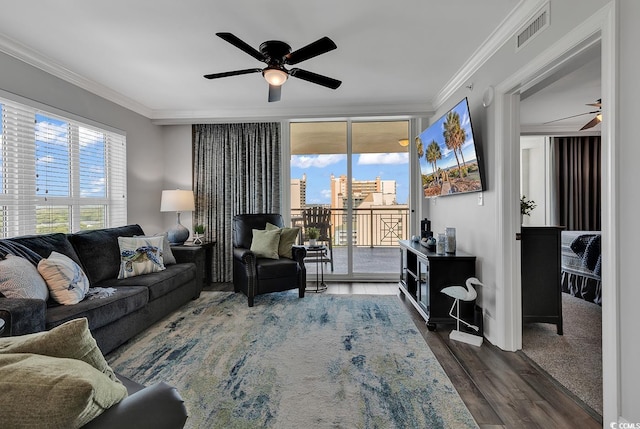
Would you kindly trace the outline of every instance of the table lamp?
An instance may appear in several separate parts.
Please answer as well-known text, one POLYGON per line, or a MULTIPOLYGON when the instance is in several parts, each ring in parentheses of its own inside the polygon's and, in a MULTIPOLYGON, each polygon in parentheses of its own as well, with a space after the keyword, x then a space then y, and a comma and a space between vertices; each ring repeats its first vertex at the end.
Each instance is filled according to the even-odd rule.
POLYGON ((177 212, 177 220, 175 225, 168 230, 168 239, 171 245, 182 245, 188 238, 190 234, 188 229, 183 226, 180 222, 180 214, 184 211, 194 211, 195 209, 194 196, 192 191, 186 190, 162 190, 161 205, 160 212, 166 212, 173 211, 177 212))

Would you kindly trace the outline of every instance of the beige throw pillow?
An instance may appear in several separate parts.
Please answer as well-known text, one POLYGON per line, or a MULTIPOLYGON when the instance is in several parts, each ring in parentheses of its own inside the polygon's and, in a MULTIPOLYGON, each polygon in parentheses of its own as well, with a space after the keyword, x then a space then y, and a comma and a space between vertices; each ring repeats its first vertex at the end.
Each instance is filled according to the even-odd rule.
POLYGON ((286 227, 280 228, 277 226, 267 222, 266 229, 267 231, 272 230, 280 230, 280 239, 278 249, 278 253, 280 257, 284 257, 292 259, 292 248, 295 244, 299 234, 300 228, 295 227, 291 228, 286 227))
POLYGON ((280 230, 278 229, 270 231, 264 230, 252 229, 253 236, 250 250, 259 258, 279 259, 278 251, 280 238, 280 230))
POLYGON ((11 428, 79 428, 84 425, 127 396, 127 391, 124 385, 114 382, 87 363, 75 359, 59 358, 27 353, 0 354, 0 419, 2 427, 11 428))
POLYGON ((47 284, 51 295, 56 302, 65 305, 73 305, 83 300, 89 289, 89 280, 79 265, 66 255, 53 251, 48 258, 40 260, 37 267, 38 271, 47 284))
POLYGON ((70 358, 84 361, 92 366, 115 382, 120 382, 105 359, 89 329, 87 318, 79 318, 64 323, 50 330, 21 336, 0 338, 0 354, 15 353, 30 353, 63 358, 70 358))

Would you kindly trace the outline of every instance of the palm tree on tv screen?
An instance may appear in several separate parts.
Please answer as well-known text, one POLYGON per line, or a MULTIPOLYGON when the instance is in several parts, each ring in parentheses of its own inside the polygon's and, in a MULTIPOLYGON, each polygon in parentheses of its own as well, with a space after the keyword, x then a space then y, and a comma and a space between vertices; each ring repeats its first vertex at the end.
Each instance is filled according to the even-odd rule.
POLYGON ((461 126, 459 113, 452 111, 446 114, 446 119, 444 123, 444 128, 443 135, 447 148, 453 151, 458 167, 459 178, 462 178, 462 174, 460 162, 458 155, 459 151, 462 157, 463 165, 465 164, 464 158, 462 154, 462 147, 467 137, 465 131, 461 126))
POLYGON ((442 153, 438 144, 434 139, 427 148, 426 158, 428 162, 432 165, 433 172, 435 173, 437 169, 437 161, 442 159, 442 153))
POLYGON ((417 137, 416 139, 417 145, 417 149, 418 159, 422 158, 424 154, 424 149, 422 141, 420 137, 417 137))

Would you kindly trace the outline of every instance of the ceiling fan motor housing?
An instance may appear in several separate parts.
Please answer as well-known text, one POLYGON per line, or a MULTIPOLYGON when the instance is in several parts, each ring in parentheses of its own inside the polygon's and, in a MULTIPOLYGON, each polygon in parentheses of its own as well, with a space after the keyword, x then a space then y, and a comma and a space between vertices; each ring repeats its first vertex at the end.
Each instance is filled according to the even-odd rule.
POLYGON ((291 53, 291 47, 286 43, 281 41, 271 40, 262 43, 259 48, 260 52, 265 56, 267 64, 274 65, 283 66, 286 56, 291 53))

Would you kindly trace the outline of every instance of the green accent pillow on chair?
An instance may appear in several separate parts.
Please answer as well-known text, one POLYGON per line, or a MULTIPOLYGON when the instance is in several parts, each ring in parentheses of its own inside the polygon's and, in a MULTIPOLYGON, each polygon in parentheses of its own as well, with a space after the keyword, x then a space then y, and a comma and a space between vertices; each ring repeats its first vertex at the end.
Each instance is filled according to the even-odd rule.
POLYGON ((292 248, 295 244, 299 234, 300 228, 295 227, 291 228, 286 227, 280 228, 277 226, 267 222, 266 227, 266 231, 273 230, 280 230, 280 240, 278 248, 278 253, 280 257, 284 257, 292 259, 292 248))
POLYGON ((278 248, 279 250, 280 234, 280 230, 263 230, 253 229, 252 241, 250 250, 258 257, 262 258, 279 259, 278 248))

